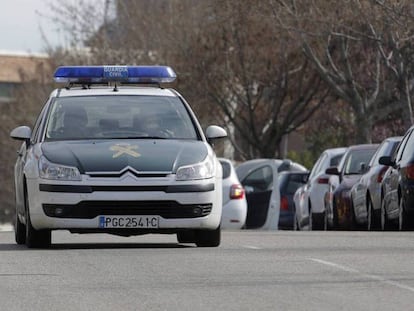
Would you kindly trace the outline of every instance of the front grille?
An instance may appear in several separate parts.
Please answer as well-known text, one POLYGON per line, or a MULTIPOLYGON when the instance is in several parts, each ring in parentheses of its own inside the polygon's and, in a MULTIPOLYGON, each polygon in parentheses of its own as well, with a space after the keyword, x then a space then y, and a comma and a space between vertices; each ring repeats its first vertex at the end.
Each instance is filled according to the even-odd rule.
POLYGON ((164 218, 193 218, 206 216, 210 214, 212 209, 212 204, 196 204, 184 205, 174 201, 83 201, 75 205, 59 204, 43 204, 43 209, 46 215, 50 217, 65 218, 78 218, 91 219, 101 215, 158 215, 164 218))

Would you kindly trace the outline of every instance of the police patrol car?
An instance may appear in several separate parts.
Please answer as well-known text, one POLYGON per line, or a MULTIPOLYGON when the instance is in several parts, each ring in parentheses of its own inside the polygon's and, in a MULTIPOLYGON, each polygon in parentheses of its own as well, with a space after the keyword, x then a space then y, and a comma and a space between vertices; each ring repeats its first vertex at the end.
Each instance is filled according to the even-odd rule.
POLYGON ((125 236, 153 233, 177 234, 178 241, 194 243, 198 246, 213 247, 220 245, 220 223, 222 203, 221 167, 209 143, 215 139, 227 136, 225 130, 214 125, 207 128, 205 136, 191 108, 176 90, 160 88, 160 84, 174 81, 176 75, 170 67, 160 66, 67 66, 57 68, 54 77, 56 82, 66 83, 65 87, 54 90, 41 111, 32 131, 28 126, 21 126, 11 131, 11 137, 23 141, 15 166, 16 211, 15 228, 16 242, 31 247, 48 247, 51 243, 51 230, 66 229, 73 233, 107 233, 125 236))

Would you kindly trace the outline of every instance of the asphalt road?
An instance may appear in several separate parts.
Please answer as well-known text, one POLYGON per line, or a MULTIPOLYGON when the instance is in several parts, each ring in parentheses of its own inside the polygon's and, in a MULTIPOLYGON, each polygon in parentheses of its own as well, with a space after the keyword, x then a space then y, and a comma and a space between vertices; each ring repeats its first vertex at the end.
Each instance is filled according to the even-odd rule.
POLYGON ((174 236, 155 235, 127 238, 115 237, 107 235, 71 235, 65 232, 53 232, 53 248, 46 250, 29 250, 24 247, 15 245, 12 232, 0 232, 0 310, 319 310, 414 310, 414 232, 301 232, 283 231, 277 232, 237 231, 223 233, 222 245, 217 248, 197 248, 190 245, 177 244, 174 236))

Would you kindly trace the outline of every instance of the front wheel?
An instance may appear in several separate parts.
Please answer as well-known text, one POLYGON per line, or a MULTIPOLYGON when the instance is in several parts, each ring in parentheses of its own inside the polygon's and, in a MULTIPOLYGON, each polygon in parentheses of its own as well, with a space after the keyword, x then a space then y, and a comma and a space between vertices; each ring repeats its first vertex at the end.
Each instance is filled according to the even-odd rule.
POLYGON ((323 213, 323 230, 326 231, 328 230, 328 219, 327 212, 326 209, 323 213))
POLYGON ((15 235, 15 240, 17 244, 21 245, 26 243, 26 226, 20 221, 18 216, 17 211, 16 211, 14 227, 15 235))
POLYGON ((197 230, 195 233, 195 244, 199 247, 216 247, 220 245, 221 239, 221 230, 220 225, 217 229, 213 230, 197 230))
POLYGON ((383 199, 381 202, 381 227, 382 231, 385 231, 390 230, 390 221, 388 219, 385 206, 385 202, 383 199))
POLYGON ((399 210, 398 227, 399 231, 408 230, 410 229, 409 219, 405 209, 403 198, 400 199, 399 210))
POLYGON ((313 217, 312 210, 313 209, 309 208, 309 217, 308 226, 308 230, 311 231, 313 230, 313 217))
POLYGON ((51 243, 51 230, 37 230, 32 226, 30 217, 28 197, 27 196, 27 191, 25 194, 25 205, 26 221, 25 230, 26 228, 25 235, 25 243, 28 248, 46 248, 50 247, 51 243))

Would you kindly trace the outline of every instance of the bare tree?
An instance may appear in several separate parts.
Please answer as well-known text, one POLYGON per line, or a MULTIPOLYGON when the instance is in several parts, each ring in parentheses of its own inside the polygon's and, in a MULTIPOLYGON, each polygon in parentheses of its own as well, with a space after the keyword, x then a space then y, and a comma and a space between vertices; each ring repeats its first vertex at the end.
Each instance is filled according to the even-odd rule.
POLYGON ((321 78, 329 85, 332 92, 350 105, 354 113, 355 119, 353 124, 356 129, 356 143, 362 143, 371 142, 371 130, 374 123, 375 114, 378 110, 378 98, 383 89, 384 73, 382 63, 382 56, 376 45, 372 43, 369 25, 365 17, 366 10, 373 9, 373 3, 369 1, 350 0, 345 2, 305 1, 272 0, 273 10, 276 20, 295 38, 301 42, 304 55, 313 63, 321 78))
POLYGON ((260 1, 247 2, 231 1, 211 1, 205 12, 204 29, 195 43, 198 48, 192 51, 194 57, 201 61, 186 64, 195 70, 193 76, 200 80, 199 94, 205 94, 212 104, 211 108, 234 135, 229 137, 242 159, 280 156, 279 149, 283 136, 295 130, 312 115, 312 113, 322 105, 327 97, 328 93, 317 73, 302 54, 297 52, 298 45, 283 33, 282 29, 275 29, 271 13, 267 4, 260 1))
POLYGON ((414 46, 412 42, 414 38, 414 4, 410 1, 390 1, 388 2, 375 0, 371 2, 371 8, 375 8, 375 10, 365 11, 364 15, 368 25, 372 41, 376 44, 386 66, 393 77, 396 87, 397 104, 401 104, 403 113, 401 114, 405 128, 414 124, 414 120, 411 95, 412 95, 414 84, 413 78, 414 60, 414 46))

